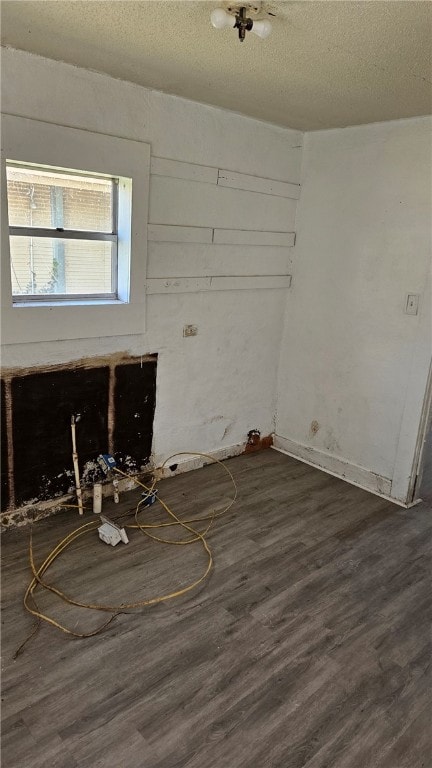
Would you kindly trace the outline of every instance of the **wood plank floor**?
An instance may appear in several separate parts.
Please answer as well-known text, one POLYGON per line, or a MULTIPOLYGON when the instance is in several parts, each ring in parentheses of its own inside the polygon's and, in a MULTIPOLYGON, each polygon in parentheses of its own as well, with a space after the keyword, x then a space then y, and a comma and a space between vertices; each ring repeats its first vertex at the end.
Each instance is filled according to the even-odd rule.
MULTIPOLYGON (((209 535, 216 566, 206 584, 185 598, 117 617, 101 636, 75 641, 45 624, 16 661, 12 655, 33 624, 21 605, 23 592, 29 578, 27 529, 8 531, 3 538, 3 609, 2 768, 358 768, 430 768, 432 764, 431 715, 430 567, 431 503, 405 510, 272 450, 227 461, 239 487, 238 502, 209 535)), ((128 546, 105 547, 94 533, 79 540, 55 565, 48 578, 78 599, 120 601, 149 597, 187 583, 201 573, 206 563, 201 545, 178 547, 156 544, 134 530, 128 546)), ((161 494, 182 517, 208 509, 229 497, 230 487, 219 467, 211 466, 161 483, 161 494)), ((36 562, 80 522, 74 511, 35 524, 34 541, 36 562)), ((52 595, 43 594, 39 605, 78 629, 96 627, 104 615, 60 605, 52 595)))

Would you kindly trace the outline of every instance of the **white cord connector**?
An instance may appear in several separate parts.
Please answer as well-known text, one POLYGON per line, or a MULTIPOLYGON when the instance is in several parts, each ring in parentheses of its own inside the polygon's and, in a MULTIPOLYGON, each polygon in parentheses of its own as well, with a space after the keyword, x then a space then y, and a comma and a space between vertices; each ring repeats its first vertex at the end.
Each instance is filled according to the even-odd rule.
POLYGON ((126 544, 130 542, 124 528, 121 528, 108 518, 102 515, 101 516, 101 520, 103 524, 98 528, 99 538, 107 544, 115 546, 121 541, 126 544))

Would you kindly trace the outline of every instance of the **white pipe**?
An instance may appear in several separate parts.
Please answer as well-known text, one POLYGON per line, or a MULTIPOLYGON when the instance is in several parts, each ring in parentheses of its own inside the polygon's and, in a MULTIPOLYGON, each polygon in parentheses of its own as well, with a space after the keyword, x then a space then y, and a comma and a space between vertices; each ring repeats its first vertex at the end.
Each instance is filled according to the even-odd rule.
POLYGON ((79 510, 79 514, 83 515, 84 511, 83 506, 81 485, 80 484, 80 475, 79 470, 78 457, 76 445, 76 418, 73 414, 71 417, 71 425, 72 443, 73 451, 72 455, 74 468, 75 478, 76 491, 79 510))
POLYGON ((94 483, 93 490, 93 513, 100 515, 102 510, 102 483, 94 483))

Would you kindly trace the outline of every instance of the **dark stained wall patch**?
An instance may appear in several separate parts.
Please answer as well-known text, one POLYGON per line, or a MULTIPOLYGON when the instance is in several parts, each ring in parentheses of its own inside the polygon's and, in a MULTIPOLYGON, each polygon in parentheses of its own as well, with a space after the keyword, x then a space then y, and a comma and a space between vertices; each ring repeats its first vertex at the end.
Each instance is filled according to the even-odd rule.
POLYGON ((97 461, 98 454, 114 453, 120 469, 133 474, 149 461, 151 454, 156 391, 157 355, 140 358, 116 355, 95 360, 85 359, 73 368, 63 364, 48 369, 36 371, 10 372, 7 384, 1 380, 2 413, 1 432, 2 468, 1 472, 2 512, 10 511, 14 508, 74 493, 75 489, 72 454, 71 427, 71 416, 81 414, 76 426, 77 446, 82 487, 91 487, 94 481, 106 479, 97 461), (8 472, 13 465, 13 477, 8 478, 8 472), (11 434, 8 441, 6 432, 9 427, 11 434))
POLYGON ((138 363, 115 366, 115 374, 114 407, 115 416, 114 437, 114 451, 120 467, 127 469, 139 468, 148 462, 151 454, 156 391, 156 361, 149 361, 142 365, 138 363))
POLYGON ((8 455, 7 432, 5 393, 5 382, 1 379, 1 431, 0 435, 1 447, 1 512, 7 509, 9 502, 8 475, 8 455))
POLYGON ((70 422, 72 414, 81 413, 81 418, 77 426, 77 446, 81 469, 88 460, 94 460, 99 453, 107 451, 108 435, 108 410, 109 366, 97 368, 51 371, 12 378, 12 411, 14 458, 14 476, 16 504, 46 499, 65 494, 74 487, 70 422))

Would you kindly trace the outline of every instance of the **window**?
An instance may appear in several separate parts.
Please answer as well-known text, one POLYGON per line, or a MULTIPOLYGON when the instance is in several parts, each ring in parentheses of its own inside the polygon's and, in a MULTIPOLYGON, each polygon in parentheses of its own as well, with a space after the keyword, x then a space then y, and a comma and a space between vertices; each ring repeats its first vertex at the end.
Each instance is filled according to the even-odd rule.
POLYGON ((12 293, 14 303, 26 301, 105 300, 118 300, 118 195, 120 179, 62 169, 51 169, 8 161, 6 165, 9 224, 12 293))
POLYGON ((109 343, 123 349, 122 337, 140 336, 145 332, 146 314, 147 241, 150 165, 150 146, 145 142, 4 114, 2 118, 0 235, 1 247, 0 270, 0 311, 2 344, 10 344, 109 337, 120 339, 109 343))

